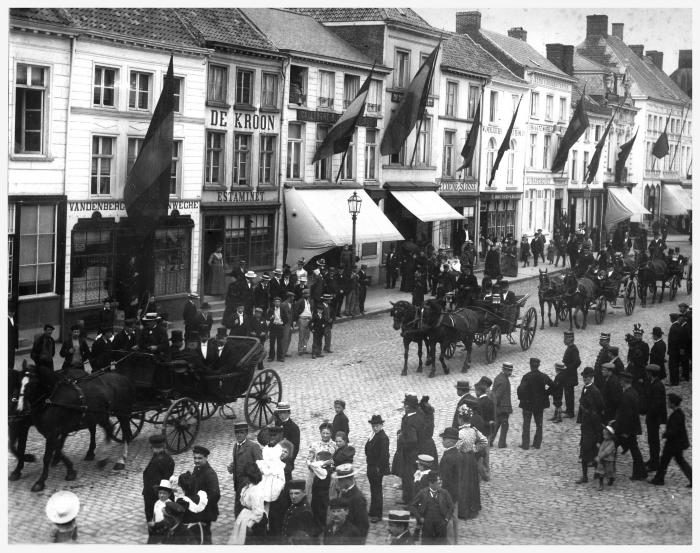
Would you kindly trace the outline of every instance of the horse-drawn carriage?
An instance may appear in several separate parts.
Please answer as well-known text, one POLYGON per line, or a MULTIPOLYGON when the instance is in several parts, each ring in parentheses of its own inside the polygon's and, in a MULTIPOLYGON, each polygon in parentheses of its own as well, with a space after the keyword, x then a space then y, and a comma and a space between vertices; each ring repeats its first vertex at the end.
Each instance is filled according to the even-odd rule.
MULTIPOLYGON (((647 292, 652 291, 652 304, 656 298, 657 290, 657 282, 661 283, 661 290, 658 302, 662 302, 665 289, 669 287, 669 299, 673 300, 677 293, 685 276, 686 265, 688 265, 688 259, 674 251, 673 253, 667 256, 659 256, 647 261, 640 266, 639 273, 639 293, 642 306, 645 307, 647 302, 647 292)), ((686 288, 690 285, 687 283, 686 288)))

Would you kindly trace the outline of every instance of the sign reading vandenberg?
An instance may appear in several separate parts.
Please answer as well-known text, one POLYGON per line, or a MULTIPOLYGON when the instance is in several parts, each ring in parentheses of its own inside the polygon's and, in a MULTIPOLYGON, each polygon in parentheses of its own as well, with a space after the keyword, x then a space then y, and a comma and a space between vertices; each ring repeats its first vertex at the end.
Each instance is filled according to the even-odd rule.
MULTIPOLYGON (((69 201, 68 206, 69 212, 121 212, 126 213, 125 201, 120 200, 113 200, 109 201, 69 201)), ((168 210, 169 212, 173 210, 184 211, 197 209, 199 205, 199 200, 174 200, 169 202, 168 210)))

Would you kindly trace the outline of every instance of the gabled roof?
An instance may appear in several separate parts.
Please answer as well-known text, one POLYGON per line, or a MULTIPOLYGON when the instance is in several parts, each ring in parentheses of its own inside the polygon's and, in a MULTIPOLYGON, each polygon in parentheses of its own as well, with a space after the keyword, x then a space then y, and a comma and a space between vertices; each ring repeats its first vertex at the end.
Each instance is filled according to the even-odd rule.
POLYGON ((540 70, 569 79, 571 77, 562 71, 545 57, 540 54, 537 50, 526 42, 517 38, 510 37, 481 28, 479 32, 485 38, 491 42, 508 56, 516 63, 522 67, 534 70, 540 70))
POLYGON ((482 47, 475 43, 467 34, 453 34, 442 43, 442 58, 441 67, 448 69, 453 69, 470 73, 485 75, 514 82, 520 84, 525 84, 524 80, 516 76, 482 47))
POLYGON ((281 51, 295 52, 329 59, 371 66, 373 62, 368 58, 312 17, 289 10, 265 8, 259 9, 244 8, 240 10, 255 26, 262 33, 281 51), (290 28, 294 29, 293 33, 289 32, 290 28))
POLYGON ((380 21, 388 23, 395 23, 402 24, 433 31, 438 31, 413 10, 409 8, 292 8, 292 10, 312 17, 321 22, 327 23, 338 22, 371 21, 380 21))
POLYGON ((11 18, 24 20, 36 23, 46 23, 54 25, 64 25, 69 26, 71 22, 64 10, 55 8, 11 8, 9 13, 11 18))
POLYGON ((575 72, 584 72, 591 71, 589 72, 609 73, 610 69, 607 67, 588 58, 577 51, 574 51, 573 62, 573 67, 575 72))

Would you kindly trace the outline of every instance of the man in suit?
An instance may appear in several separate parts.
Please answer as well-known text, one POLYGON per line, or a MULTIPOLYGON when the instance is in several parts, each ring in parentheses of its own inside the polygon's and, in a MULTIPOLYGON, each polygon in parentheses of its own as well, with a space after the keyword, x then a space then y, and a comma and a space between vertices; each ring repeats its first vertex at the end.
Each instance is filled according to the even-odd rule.
POLYGON ((114 327, 115 309, 112 305, 112 297, 106 297, 103 301, 103 308, 100 312, 99 317, 99 323, 101 328, 106 327, 114 327))
MULTIPOLYGON (((282 277, 280 281, 281 288, 286 292, 293 292, 297 282, 296 274, 292 274, 290 266, 285 264, 282 277)), ((281 295, 284 297, 284 294, 281 295)))
POLYGON ((365 540, 362 538, 360 530, 348 520, 349 510, 349 502, 343 498, 337 497, 329 500, 328 515, 329 520, 324 531, 324 537, 323 541, 324 545, 363 545, 365 540))
POLYGON ((574 333, 571 331, 564 331, 564 343, 566 348, 561 362, 565 365, 566 377, 564 384, 564 391, 565 409, 564 418, 572 418, 575 416, 574 409, 574 388, 579 385, 578 378, 578 371, 581 361, 578 348, 574 343, 574 333))
POLYGON ((666 378, 666 361, 665 361, 667 349, 666 344, 662 338, 663 334, 664 334, 660 327, 656 326, 652 330, 653 343, 650 349, 649 356, 649 363, 660 367, 660 379, 663 380, 666 378))
MULTIPOLYGON (((189 367, 195 371, 195 373, 202 374, 210 371, 206 365, 204 353, 201 348, 200 335, 196 332, 192 332, 185 335, 185 349, 182 350, 173 355, 171 359, 185 361, 189 367)), ((216 344, 215 342, 211 348, 216 348, 216 344)), ((204 346, 206 351, 206 342, 204 346)))
POLYGON ((185 333, 187 333, 199 330, 199 322, 196 320, 198 311, 197 301, 199 297, 196 293, 189 293, 183 309, 182 317, 185 327, 185 333))
POLYGON ((313 306, 319 305, 322 300, 322 296, 324 292, 324 282, 321 274, 321 270, 325 270, 325 259, 320 259, 316 262, 317 264, 312 273, 313 281, 310 277, 309 283, 310 295, 313 306))
POLYGON ((246 277, 247 268, 246 267, 247 263, 245 259, 240 259, 238 267, 233 269, 228 275, 233 277, 240 282, 244 281, 246 277))
POLYGON ((647 405, 646 420, 647 436, 649 451, 649 459, 645 464, 648 471, 656 471, 659 465, 660 449, 660 443, 659 434, 661 424, 666 424, 667 419, 666 392, 664 385, 661 379, 661 369, 658 365, 649 363, 646 367, 649 380, 649 385, 646 390, 647 396, 647 405))
MULTIPOLYGON (((459 431, 452 427, 448 427, 440 434, 444 449, 442 457, 439 464, 439 476, 444 488, 449 494, 455 507, 458 504, 460 481, 462 477, 461 473, 462 459, 460 452, 457 450, 456 445, 459 439, 459 431)), ((453 545, 457 545, 457 517, 453 508, 452 519, 452 525, 448 524, 447 535, 449 542, 453 545)))
POLYGON ((602 440, 602 424, 604 405, 602 395, 594 383, 594 369, 590 367, 585 367, 581 374, 584 382, 579 403, 579 409, 576 423, 581 425, 580 451, 579 458, 581 463, 582 475, 575 483, 580 484, 588 482, 588 467, 598 454, 598 446, 602 440))
POLYGON ((381 416, 377 414, 372 416, 369 422, 372 428, 372 434, 365 445, 365 450, 367 465, 367 477, 369 482, 371 495, 369 513, 370 521, 374 523, 378 522, 382 519, 383 505, 383 500, 382 481, 384 476, 390 474, 389 457, 389 439, 383 429, 384 422, 381 416))
POLYGON ((369 285, 370 279, 367 273, 367 265, 362 263, 358 272, 359 294, 359 305, 360 313, 364 315, 365 309, 365 302, 367 293, 367 289, 369 285))
POLYGON ((155 503, 158 499, 156 488, 162 480, 168 480, 173 474, 175 465, 173 459, 165 450, 165 440, 162 434, 155 434, 150 436, 148 440, 151 447, 152 456, 142 474, 143 480, 143 484, 142 493, 144 501, 144 512, 147 523, 153 520, 153 508, 155 503))
MULTIPOLYGON (((254 310, 253 316, 250 321, 249 336, 257 338, 263 346, 263 348, 268 336, 268 328, 267 321, 263 317, 263 308, 256 307, 254 310)), ((257 365, 258 370, 264 370, 263 361, 261 360, 257 365)))
POLYGON ((461 256, 463 246, 467 239, 467 232, 465 228, 463 223, 460 223, 455 233, 454 240, 454 256, 461 256))
POLYGON ((180 330, 171 330, 171 336, 170 341, 171 343, 169 352, 171 360, 175 359, 182 350, 184 345, 184 333, 180 330))
POLYGON ((495 426, 493 432, 492 441, 501 429, 498 444, 499 449, 507 447, 506 439, 509 426, 509 416, 513 412, 511 400, 511 390, 510 377, 513 371, 513 365, 509 361, 502 364, 502 371, 495 377, 492 388, 495 406, 495 426))
POLYGON ((208 368, 212 371, 217 372, 228 369, 232 369, 236 362, 235 353, 231 347, 227 344, 226 335, 226 329, 223 327, 219 327, 215 338, 210 339, 207 344, 207 349, 205 362, 208 368))
POLYGON ((245 306, 245 312, 247 316, 252 316, 255 305, 255 296, 254 292, 256 287, 254 281, 257 275, 254 271, 247 271, 241 280, 241 284, 239 288, 239 302, 245 306))
POLYGON ((440 487, 437 471, 431 471, 428 475, 428 487, 421 489, 411 503, 417 523, 421 527, 422 545, 447 545, 447 526, 454 515, 454 504, 449 492, 440 487))
POLYGON ((690 338, 682 324, 684 319, 680 314, 674 313, 670 313, 670 319, 672 323, 669 329, 668 338, 668 352, 669 360, 668 362, 670 386, 678 386, 680 382, 680 368, 683 363, 683 372, 685 373, 685 365, 688 365, 687 355, 690 344, 690 338))
POLYGON ((637 436, 642 434, 639 409, 639 397, 632 385, 634 377, 630 372, 623 372, 620 376, 623 389, 622 397, 615 416, 614 430, 623 454, 629 450, 633 461, 633 469, 632 480, 642 480, 647 478, 647 471, 637 441, 637 436))
POLYGON ((402 481, 402 496, 404 503, 408 504, 413 498, 414 473, 417 459, 420 452, 420 445, 425 443, 425 437, 427 433, 424 420, 417 412, 419 405, 417 396, 411 393, 406 395, 403 402, 404 412, 401 422, 401 428, 397 440, 397 449, 394 457, 399 457, 398 461, 393 464, 398 467, 402 481))
POLYGON ((361 539, 360 544, 364 545, 369 529, 369 523, 366 498, 356 485, 355 478, 355 472, 351 464, 337 466, 331 477, 337 481, 337 486, 340 491, 339 496, 348 502, 348 521, 352 524, 357 527, 361 535, 361 539))
POLYGON ((93 371, 101 370, 109 367, 112 360, 112 344, 111 340, 113 336, 113 327, 106 327, 101 329, 101 335, 93 342, 90 360, 91 366, 93 371))
POLYGON ((230 317, 228 322, 229 328, 229 335, 236 336, 248 336, 249 334, 251 322, 250 320, 252 315, 249 315, 245 310, 245 305, 241 304, 236 307, 236 312, 230 317))
POLYGON ((271 279, 269 274, 266 271, 262 276, 260 282, 255 287, 253 291, 253 300, 254 308, 262 309, 263 313, 267 312, 270 306, 270 283, 271 279))
POLYGON ((523 414, 523 422, 521 448, 526 450, 530 448, 530 429, 531 419, 535 419, 536 430, 532 444, 532 448, 540 449, 542 441, 542 432, 543 410, 549 407, 549 401, 548 397, 552 391, 553 383, 549 376, 539 371, 540 362, 539 358, 530 358, 530 372, 524 375, 517 390, 517 394, 523 414))
POLYGON ((195 317, 195 323, 194 332, 204 334, 206 339, 209 339, 211 330, 213 326, 213 317, 210 311, 211 305, 207 302, 202 302, 195 317))
POLYGON ((287 313, 287 318, 289 322, 283 327, 283 357, 289 356, 288 352, 291 341, 291 334, 294 323, 293 314, 293 304, 296 298, 293 291, 287 291, 285 299, 281 304, 281 309, 287 313))
POLYGON ((609 350, 610 344, 610 333, 602 332, 600 334, 599 344, 601 348, 598 353, 593 367, 595 372, 594 377, 594 383, 598 389, 602 391, 603 381, 603 376, 602 365, 610 360, 610 354, 609 350))
POLYGON ((674 393, 669 393, 667 397, 671 409, 671 413, 668 418, 663 436, 665 440, 663 451, 656 474, 649 482, 656 485, 664 485, 665 474, 670 463, 671 459, 675 459, 684 474, 688 479, 689 483, 687 487, 692 487, 692 469, 688 462, 684 459, 683 451, 690 447, 688 435, 685 420, 685 415, 680 406, 682 398, 674 393))
POLYGON ((277 296, 273 298, 273 305, 267 310, 266 318, 268 322, 269 334, 270 339, 268 361, 276 360, 280 362, 284 362, 284 327, 290 324, 291 315, 287 310, 282 308, 281 298, 277 296))
POLYGON ((142 319, 142 323, 144 327, 139 337, 139 349, 146 352, 156 354, 167 357, 169 347, 169 343, 167 333, 160 324, 162 317, 154 313, 147 313, 142 319))
POLYGON ((248 439, 248 424, 245 422, 234 422, 234 428, 235 440, 233 448, 232 461, 227 468, 228 473, 232 475, 235 493, 234 515, 237 517, 242 508, 240 501, 241 490, 250 483, 250 479, 246 472, 246 468, 249 463, 254 463, 258 460, 262 460, 262 453, 260 445, 253 441, 248 439))
POLYGON ((35 336, 34 339, 30 357, 38 369, 47 373, 52 374, 54 370, 53 358, 55 354, 55 341, 52 335, 54 327, 51 323, 46 323, 43 328, 43 332, 35 336))
POLYGON ((601 392, 604 406, 603 417, 604 424, 609 424, 614 418, 622 397, 623 390, 617 375, 615 365, 611 362, 607 362, 602 365, 603 381, 601 392))
POLYGON ((281 282, 282 276, 282 269, 276 268, 273 272, 272 278, 269 284, 269 293, 270 303, 276 297, 282 297, 284 292, 283 291, 283 287, 281 282))
POLYGON ((124 321, 125 326, 117 333, 113 341, 113 350, 129 352, 138 350, 138 338, 135 327, 136 323, 136 319, 130 318, 124 321))
POLYGON ((300 444, 300 430, 298 426, 291 418, 291 408, 289 403, 285 402, 280 402, 275 409, 275 414, 278 419, 283 430, 282 433, 282 437, 292 443, 294 450, 292 454, 292 459, 291 468, 294 469, 294 462, 298 455, 300 444))
POLYGON ((386 289, 395 288, 398 275, 399 271, 399 260, 395 250, 395 246, 392 245, 386 259, 386 289))
POLYGON ((410 512, 405 510, 391 510, 388 514, 388 531, 391 537, 390 545, 414 545, 414 539, 409 527, 410 521, 410 512))
POLYGON ((81 329, 80 325, 76 323, 71 326, 71 336, 64 341, 60 350, 59 355, 65 359, 62 367, 63 371, 72 368, 84 369, 84 362, 90 360, 91 356, 90 348, 85 337, 81 335, 81 329))
POLYGON ((212 545, 211 523, 217 520, 219 512, 218 505, 220 497, 220 491, 218 477, 216 473, 208 463, 209 449, 200 445, 193 446, 193 455, 194 469, 192 473, 193 479, 193 487, 195 496, 200 490, 206 492, 208 500, 207 505, 201 513, 193 514, 188 512, 184 522, 190 523, 197 522, 201 522, 204 537, 203 544, 212 545))
POLYGON ((470 403, 478 403, 476 397, 470 393, 470 385, 469 381, 459 381, 455 384, 457 394, 460 398, 456 406, 453 418, 452 426, 455 428, 459 428, 458 414, 460 405, 470 403))
POLYGON ((295 321, 299 328, 298 345, 298 356, 306 354, 308 345, 310 331, 309 326, 313 313, 313 307, 311 301, 309 288, 302 289, 302 297, 294 303, 292 315, 292 320, 295 321))

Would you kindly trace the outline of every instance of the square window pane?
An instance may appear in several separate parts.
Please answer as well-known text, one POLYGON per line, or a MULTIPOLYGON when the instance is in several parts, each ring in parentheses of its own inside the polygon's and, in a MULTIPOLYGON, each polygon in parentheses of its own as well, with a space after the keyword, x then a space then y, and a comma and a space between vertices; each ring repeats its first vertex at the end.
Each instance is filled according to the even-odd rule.
POLYGON ((29 284, 31 287, 29 291, 25 287, 24 294, 31 294, 35 293, 35 288, 36 266, 32 265, 33 266, 21 267, 19 269, 19 280, 20 286, 23 284, 29 284))
POLYGON ((55 207, 52 205, 46 205, 42 206, 39 206, 39 232, 42 234, 53 234, 55 226, 54 222, 55 220, 55 207))
POLYGON ((33 66, 31 70, 31 85, 40 86, 44 84, 44 69, 33 66))
POLYGON ((31 265, 36 263, 37 247, 36 235, 20 236, 20 254, 19 261, 20 265, 31 265))
POLYGON ((34 205, 32 206, 22 206, 21 211, 21 219, 20 234, 23 235, 36 233, 38 216, 38 206, 34 205))
POLYGON ((28 66, 24 64, 17 64, 17 75, 16 80, 17 84, 27 84, 27 80, 28 66))
POLYGON ((43 235, 39 236, 38 249, 38 263, 52 263, 54 260, 54 239, 53 235, 43 235))

